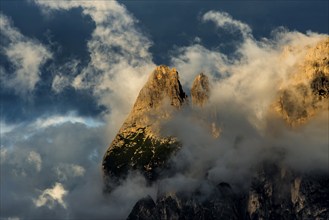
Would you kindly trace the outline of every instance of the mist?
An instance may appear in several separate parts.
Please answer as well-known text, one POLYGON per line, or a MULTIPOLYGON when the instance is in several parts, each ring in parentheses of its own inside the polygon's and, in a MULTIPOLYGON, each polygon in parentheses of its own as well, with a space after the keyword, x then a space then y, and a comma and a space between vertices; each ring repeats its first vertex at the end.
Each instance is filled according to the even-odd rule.
MULTIPOLYGON (((175 174, 172 180, 165 180, 173 185, 167 187, 172 190, 177 183, 177 189, 180 189, 180 183, 183 176, 187 182, 192 179, 199 182, 205 179, 216 184, 223 182, 227 182, 238 188, 247 188, 256 170, 265 162, 274 163, 299 173, 317 173, 328 174, 329 158, 328 140, 329 128, 328 105, 323 107, 321 111, 304 124, 294 127, 285 122, 279 115, 274 113, 274 103, 277 101, 282 88, 293 90, 293 83, 291 79, 298 70, 301 60, 305 57, 307 49, 316 45, 319 41, 327 39, 329 36, 310 32, 306 34, 292 32, 282 28, 274 30, 270 39, 256 40, 250 33, 249 27, 239 21, 235 21, 231 18, 224 24, 220 23, 216 24, 223 28, 234 28, 242 32, 244 37, 237 49, 234 56, 230 59, 219 51, 211 51, 198 44, 179 49, 180 55, 172 58, 172 65, 177 67, 183 82, 185 91, 189 89, 196 75, 202 72, 209 76, 211 84, 210 97, 207 104, 201 108, 194 106, 187 107, 162 124, 162 134, 176 136, 183 144, 182 150, 172 159, 175 165, 173 169, 175 174), (216 138, 211 135, 211 127, 214 125, 220 130, 220 137, 216 138), (208 62, 213 61, 213 65, 205 65, 204 59, 208 62)), ((216 13, 222 16, 228 16, 226 13, 212 12, 212 20, 216 23, 216 13)), ((305 81, 303 75, 297 76, 305 81)), ((294 97, 298 100, 304 97, 294 97)))

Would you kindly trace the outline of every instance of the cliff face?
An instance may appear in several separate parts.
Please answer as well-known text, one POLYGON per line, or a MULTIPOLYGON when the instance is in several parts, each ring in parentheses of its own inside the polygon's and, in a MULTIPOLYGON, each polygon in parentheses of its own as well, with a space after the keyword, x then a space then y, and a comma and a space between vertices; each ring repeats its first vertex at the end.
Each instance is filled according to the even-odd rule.
POLYGON ((321 175, 315 174, 310 175, 293 173, 285 168, 278 166, 275 164, 266 164, 258 171, 253 180, 249 192, 247 203, 247 211, 249 219, 288 219, 329 219, 329 190, 327 186, 329 183, 329 177, 321 175))
POLYGON ((191 91, 192 103, 193 105, 202 107, 205 103, 206 104, 209 98, 209 96, 210 90, 208 77, 202 73, 195 78, 195 79, 192 85, 191 91))
POLYGON ((159 171, 166 166, 166 162, 172 154, 180 148, 180 143, 173 137, 162 137, 158 134, 156 124, 165 118, 171 117, 172 112, 180 108, 186 100, 186 96, 181 87, 176 69, 171 69, 166 66, 159 66, 151 74, 147 82, 141 90, 131 112, 108 149, 103 158, 102 166, 106 183, 110 184, 123 177, 127 174, 129 170, 140 170, 148 180, 152 181, 159 175, 159 171))
POLYGON ((145 219, 181 219, 210 220, 214 219, 233 220, 237 220, 244 219, 245 213, 241 206, 243 199, 239 195, 235 194, 229 185, 225 183, 221 183, 216 186, 214 186, 211 195, 205 199, 203 197, 197 189, 193 194, 187 196, 175 194, 159 196, 155 203, 151 197, 147 197, 137 202, 132 211, 128 217, 128 220, 145 219))
POLYGON ((329 110, 328 102, 329 94, 329 38, 320 42, 314 48, 309 48, 305 56, 295 66, 290 78, 279 87, 283 88, 279 92, 279 97, 277 101, 274 105, 274 107, 279 115, 288 123, 293 126, 297 126, 308 121, 319 112, 325 110, 329 110))
POLYGON ((158 195, 155 202, 151 197, 147 197, 137 202, 127 219, 130 220, 141 219, 163 220, 176 219, 183 220, 187 219, 204 220, 295 220, 324 220, 329 219, 329 190, 327 186, 329 185, 329 177, 318 175, 297 175, 274 164, 263 164, 255 175, 248 191, 244 192, 239 191, 235 192, 228 183, 223 182, 217 185, 210 185, 211 192, 206 196, 202 194, 197 190, 189 195, 181 195, 178 193, 172 193, 168 195, 158 195))
MULTIPOLYGON (((201 186, 189 194, 177 192, 165 193, 159 193, 154 200, 149 196, 138 201, 127 219, 162 219, 202 219, 207 220, 216 219, 227 220, 244 219, 248 220, 307 219, 329 219, 329 175, 297 173, 284 166, 274 163, 266 162, 259 164, 248 190, 237 190, 232 188, 229 183, 208 183, 208 191, 205 196, 201 186)), ((139 170, 150 183, 162 177, 163 172, 168 168, 170 159, 183 145, 174 137, 164 137, 160 135, 158 123, 171 117, 184 105, 188 105, 187 98, 180 83, 177 71, 165 66, 159 66, 151 74, 147 82, 140 92, 131 112, 105 154, 103 161, 103 168, 105 180, 109 190, 121 178, 125 177, 130 170, 139 170)), ((320 112, 329 110, 329 39, 325 39, 313 48, 309 48, 302 60, 296 65, 286 82, 279 86, 277 98, 270 107, 292 128, 308 122, 312 117, 320 112)), ((202 109, 207 103, 210 93, 210 87, 208 77, 201 73, 194 80, 191 91, 192 109, 202 109)), ((208 127, 214 138, 220 138, 221 129, 199 117, 199 121, 208 127)), ((204 181, 208 181, 206 176, 204 181)))

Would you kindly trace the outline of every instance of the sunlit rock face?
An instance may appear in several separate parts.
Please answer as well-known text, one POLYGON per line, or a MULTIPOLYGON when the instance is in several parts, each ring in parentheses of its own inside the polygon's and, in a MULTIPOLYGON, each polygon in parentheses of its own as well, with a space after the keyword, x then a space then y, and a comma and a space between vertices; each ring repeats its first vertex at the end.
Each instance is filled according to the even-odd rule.
MULTIPOLYGON (((304 173, 298 172, 277 161, 262 161, 253 169, 250 183, 245 189, 239 189, 234 185, 227 182, 216 183, 209 180, 206 172, 200 186, 188 193, 176 192, 158 192, 155 198, 148 196, 137 202, 128 217, 129 220, 138 219, 153 219, 157 220, 176 219, 196 219, 207 220, 211 219, 230 220, 278 220, 329 219, 329 175, 321 173, 304 173)), ((184 145, 175 137, 169 136, 165 137, 161 135, 161 123, 169 119, 174 119, 177 112, 186 107, 192 115, 194 121, 208 130, 215 140, 221 138, 221 129, 216 124, 211 118, 203 118, 197 114, 209 107, 211 88, 208 77, 202 73, 198 75, 192 83, 191 94, 191 103, 189 103, 180 83, 177 70, 163 65, 155 68, 148 80, 140 92, 131 112, 108 149, 103 160, 103 167, 105 183, 111 187, 119 179, 125 177, 130 170, 136 170, 142 173, 150 183, 155 183, 170 172, 175 172, 170 165, 170 160, 184 145)), ((306 50, 302 57, 298 58, 297 64, 291 67, 286 80, 279 85, 274 99, 270 101, 269 112, 276 114, 275 120, 281 120, 288 124, 287 129, 292 130, 309 122, 318 114, 329 111, 329 39, 327 38, 313 47, 307 48, 285 48, 282 57, 287 56, 294 50, 306 50)))
MULTIPOLYGON (((292 72, 286 82, 282 83, 279 93, 279 97, 277 101, 274 105, 276 110, 285 121, 292 126, 297 126, 305 123, 320 112, 329 110, 328 102, 329 100, 329 38, 328 38, 318 43, 314 48, 305 48, 306 52, 305 56, 294 66, 292 68, 292 72)), ((286 48, 284 55, 288 54, 292 51, 301 48, 286 48)))
POLYGON ((201 107, 206 104, 209 98, 210 92, 209 81, 207 76, 202 73, 201 72, 195 79, 192 85, 191 92, 192 104, 196 106, 200 106, 201 107))
POLYGON ((159 174, 160 170, 166 166, 166 162, 172 154, 178 150, 181 146, 175 137, 162 137, 158 132, 158 128, 157 124, 162 120, 170 117, 173 112, 178 110, 184 103, 187 97, 182 89, 176 69, 171 69, 166 66, 162 65, 155 68, 148 80, 140 92, 138 96, 131 112, 108 149, 104 156, 102 165, 105 179, 110 182, 116 179, 125 177, 129 170, 137 170, 143 173, 146 178, 151 181, 156 179, 159 174))

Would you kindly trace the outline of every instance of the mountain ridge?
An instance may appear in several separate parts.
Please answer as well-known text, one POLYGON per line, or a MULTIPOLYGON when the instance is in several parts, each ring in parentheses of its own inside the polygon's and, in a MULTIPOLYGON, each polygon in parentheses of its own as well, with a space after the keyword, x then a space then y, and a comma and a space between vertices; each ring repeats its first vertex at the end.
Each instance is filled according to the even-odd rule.
MULTIPOLYGON (((167 194, 158 193, 157 198, 146 197, 137 202, 129 215, 128 219, 228 219, 237 219, 256 220, 267 219, 271 220, 282 219, 329 219, 329 192, 326 186, 329 185, 329 176, 316 173, 301 173, 291 170, 285 165, 275 162, 264 161, 258 165, 247 191, 237 191, 228 182, 208 183, 211 190, 210 195, 202 195, 202 190, 197 188, 188 195, 181 195, 178 191, 167 194)), ((203 73, 198 74, 192 83, 191 94, 191 103, 182 88, 177 70, 160 64, 151 74, 138 96, 132 110, 105 154, 103 160, 103 169, 107 190, 111 191, 121 178, 125 178, 131 170, 141 172, 151 185, 168 174, 164 171, 169 170, 171 158, 184 146, 175 136, 162 137, 158 124, 169 119, 185 106, 202 109, 206 106, 211 94, 211 87, 208 77, 203 73)), ((309 121, 318 113, 324 111, 329 111, 329 105, 325 106, 329 99, 329 52, 329 38, 320 42, 312 48, 308 49, 305 56, 295 67, 296 72, 289 75, 287 82, 280 86, 269 110, 280 120, 284 121, 292 130, 297 126, 301 126, 309 121)), ((221 129, 214 122, 210 122, 209 129, 213 134, 213 138, 220 138, 221 129)), ((204 120, 200 118, 196 120, 204 120)))

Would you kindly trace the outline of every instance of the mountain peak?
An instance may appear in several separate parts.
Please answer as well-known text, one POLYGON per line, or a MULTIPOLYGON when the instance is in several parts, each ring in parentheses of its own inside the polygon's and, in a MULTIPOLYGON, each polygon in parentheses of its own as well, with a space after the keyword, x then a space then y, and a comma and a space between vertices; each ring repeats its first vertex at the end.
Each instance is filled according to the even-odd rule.
POLYGON ((170 69, 169 66, 161 65, 156 67, 154 71, 151 74, 147 82, 142 89, 139 94, 135 103, 134 108, 139 111, 142 110, 156 109, 160 107, 163 103, 164 99, 168 99, 171 105, 176 107, 180 107, 183 103, 187 96, 186 95, 183 90, 179 80, 179 76, 177 70, 174 68, 170 69))
POLYGON ((207 76, 203 73, 200 73, 194 80, 193 85, 192 83, 191 93, 192 101, 193 105, 202 107, 208 100, 209 98, 209 94, 210 90, 209 85, 209 80, 207 76))
MULTIPOLYGON (((103 158, 103 169, 105 178, 114 180, 121 177, 125 176, 129 170, 140 170, 148 180, 152 180, 156 178, 157 174, 156 168, 165 166, 167 161, 171 154, 179 149, 181 144, 174 137, 163 137, 158 134, 156 125, 160 121, 171 116, 172 110, 165 107, 167 103, 175 108, 181 108, 187 97, 183 90, 179 80, 179 76, 177 70, 161 64, 154 69, 146 83, 141 90, 136 100, 132 110, 109 147, 103 158)), ((109 188, 113 181, 109 180, 107 183, 109 188)))

